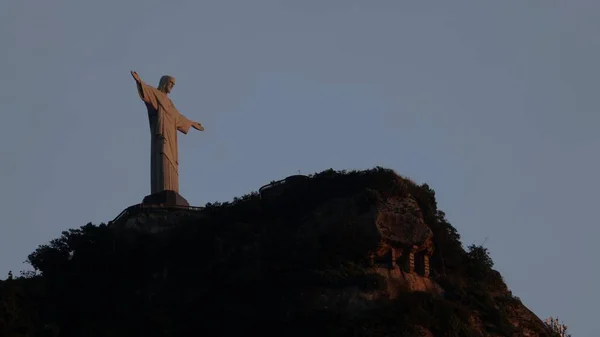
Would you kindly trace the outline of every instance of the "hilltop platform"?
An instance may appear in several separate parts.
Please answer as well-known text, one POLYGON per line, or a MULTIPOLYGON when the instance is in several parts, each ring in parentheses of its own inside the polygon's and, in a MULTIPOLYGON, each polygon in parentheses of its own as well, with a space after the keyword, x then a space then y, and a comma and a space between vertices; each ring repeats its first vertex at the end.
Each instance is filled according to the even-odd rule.
POLYGON ((142 202, 144 204, 155 204, 171 206, 181 206, 188 207, 189 205, 188 201, 182 196, 178 192, 170 190, 166 190, 151 194, 145 197, 142 202))
POLYGON ((185 217, 193 217, 198 218, 204 207, 185 206, 179 205, 157 204, 150 204, 140 203, 129 207, 124 210, 113 220, 107 223, 108 227, 115 229, 134 229, 151 233, 157 233, 174 227, 185 217))

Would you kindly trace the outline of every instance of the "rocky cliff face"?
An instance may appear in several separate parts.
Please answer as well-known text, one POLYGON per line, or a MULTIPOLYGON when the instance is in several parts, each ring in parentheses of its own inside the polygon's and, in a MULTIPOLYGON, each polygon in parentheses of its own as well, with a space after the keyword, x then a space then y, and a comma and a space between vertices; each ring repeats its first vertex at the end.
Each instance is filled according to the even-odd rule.
POLYGON ((85 226, 67 233, 49 245, 41 247, 30 256, 31 264, 44 275, 28 279, 46 285, 40 312, 31 313, 42 323, 60 327, 65 335, 114 331, 160 336, 209 334, 222 335, 246 334, 300 336, 312 335, 339 336, 550 336, 544 324, 510 293, 499 274, 491 268, 492 264, 484 247, 461 248, 460 237, 437 208, 433 191, 426 185, 420 186, 388 170, 376 169, 362 172, 343 172, 325 171, 291 187, 282 188, 275 198, 252 194, 225 204, 209 204, 202 210, 189 211, 139 210, 107 226, 85 226), (124 328, 117 317, 128 316, 124 328))

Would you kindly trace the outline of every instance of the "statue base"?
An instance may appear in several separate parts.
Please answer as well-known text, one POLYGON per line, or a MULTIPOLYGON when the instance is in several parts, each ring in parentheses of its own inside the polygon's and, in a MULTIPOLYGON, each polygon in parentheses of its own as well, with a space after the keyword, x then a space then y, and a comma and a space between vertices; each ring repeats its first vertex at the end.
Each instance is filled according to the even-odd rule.
POLYGON ((143 198, 142 204, 157 204, 171 206, 189 206, 187 200, 178 193, 174 191, 169 190, 166 190, 151 194, 143 198))

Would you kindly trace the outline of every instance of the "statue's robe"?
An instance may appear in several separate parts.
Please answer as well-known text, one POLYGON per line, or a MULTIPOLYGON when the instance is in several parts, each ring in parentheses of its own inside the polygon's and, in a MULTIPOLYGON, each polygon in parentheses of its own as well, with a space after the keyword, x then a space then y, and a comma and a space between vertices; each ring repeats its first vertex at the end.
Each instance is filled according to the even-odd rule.
POLYGON ((151 135, 151 192, 152 194, 166 190, 174 191, 179 193, 178 172, 178 158, 177 129, 186 135, 193 123, 178 111, 167 94, 141 81, 137 86, 138 93, 140 97, 145 103, 148 113, 151 135))

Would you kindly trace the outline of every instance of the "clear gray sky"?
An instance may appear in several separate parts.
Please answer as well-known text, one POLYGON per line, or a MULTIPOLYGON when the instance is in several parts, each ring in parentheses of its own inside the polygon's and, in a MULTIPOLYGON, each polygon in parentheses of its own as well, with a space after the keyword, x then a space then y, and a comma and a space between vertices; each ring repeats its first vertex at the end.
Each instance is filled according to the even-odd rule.
POLYGON ((600 335, 597 319, 600 277, 597 215, 600 165, 599 105, 600 2, 592 0, 496 1, 302 0, 81 1, 0 0, 0 188, 0 275, 29 268, 22 263, 30 252, 69 228, 108 221, 149 193, 149 129, 144 105, 138 97, 129 70, 136 70, 146 82, 156 85, 161 75, 170 74, 178 80, 171 97, 181 112, 205 125, 207 131, 180 137, 181 193, 194 205, 228 200, 259 188, 263 184, 298 172, 311 173, 329 168, 358 170, 382 165, 435 188, 439 204, 462 235, 464 245, 485 243, 509 286, 540 317, 559 315, 577 337, 600 335))

